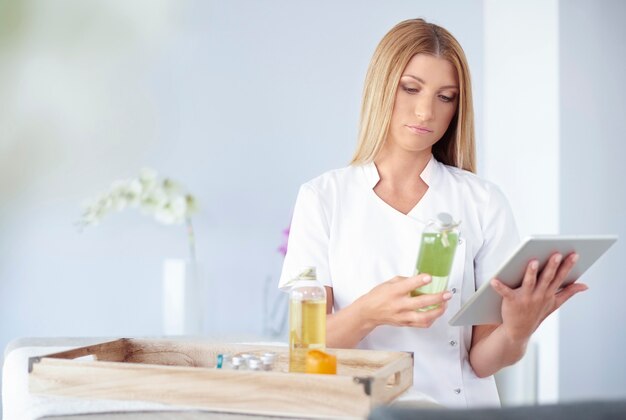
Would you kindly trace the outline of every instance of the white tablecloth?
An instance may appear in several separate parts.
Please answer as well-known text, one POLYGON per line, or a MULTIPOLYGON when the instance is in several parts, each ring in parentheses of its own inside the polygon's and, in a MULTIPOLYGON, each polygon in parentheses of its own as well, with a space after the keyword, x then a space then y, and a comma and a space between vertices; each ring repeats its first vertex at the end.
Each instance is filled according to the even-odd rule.
POLYGON ((28 361, 29 357, 45 355, 65 350, 73 347, 19 347, 9 352, 5 357, 3 369, 2 388, 3 420, 25 420, 38 419, 45 416, 78 414, 87 413, 118 412, 139 411, 197 410, 197 408, 188 408, 154 403, 150 402, 130 401, 92 400, 63 397, 36 395, 30 394, 28 387, 28 361))

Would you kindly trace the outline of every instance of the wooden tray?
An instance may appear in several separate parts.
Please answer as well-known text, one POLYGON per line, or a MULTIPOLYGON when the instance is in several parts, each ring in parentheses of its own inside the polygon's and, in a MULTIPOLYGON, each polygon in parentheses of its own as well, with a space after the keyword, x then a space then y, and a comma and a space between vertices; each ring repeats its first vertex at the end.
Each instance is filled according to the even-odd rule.
POLYGON ((288 373, 288 348, 279 346, 230 344, 201 341, 179 341, 123 338, 117 340, 29 359, 29 385, 31 393, 95 399, 141 400, 206 409, 213 411, 299 417, 366 417, 375 405, 388 403, 413 384, 413 353, 363 350, 331 349, 326 350, 338 357, 338 375, 288 373), (259 353, 268 351, 277 352, 277 360, 272 371, 240 371, 215 368, 218 354, 259 353))

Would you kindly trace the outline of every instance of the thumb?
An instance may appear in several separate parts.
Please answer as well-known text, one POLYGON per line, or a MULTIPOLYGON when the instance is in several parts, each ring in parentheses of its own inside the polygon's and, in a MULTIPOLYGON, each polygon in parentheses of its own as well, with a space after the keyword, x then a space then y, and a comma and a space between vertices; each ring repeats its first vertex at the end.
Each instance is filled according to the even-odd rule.
POLYGON ((556 294, 556 308, 558 308, 564 304, 568 300, 576 294, 588 290, 588 286, 582 283, 572 283, 564 288, 556 294))

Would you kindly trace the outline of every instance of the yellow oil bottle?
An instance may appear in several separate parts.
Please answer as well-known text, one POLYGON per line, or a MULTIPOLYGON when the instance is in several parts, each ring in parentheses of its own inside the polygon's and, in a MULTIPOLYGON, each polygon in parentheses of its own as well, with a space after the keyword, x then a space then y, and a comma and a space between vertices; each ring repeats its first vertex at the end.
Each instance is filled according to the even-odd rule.
POLYGON ((308 267, 300 274, 291 287, 289 303, 289 349, 290 353, 289 372, 305 372, 306 364, 306 356, 309 350, 324 350, 326 339, 326 292, 324 286, 316 280, 315 267, 308 267))

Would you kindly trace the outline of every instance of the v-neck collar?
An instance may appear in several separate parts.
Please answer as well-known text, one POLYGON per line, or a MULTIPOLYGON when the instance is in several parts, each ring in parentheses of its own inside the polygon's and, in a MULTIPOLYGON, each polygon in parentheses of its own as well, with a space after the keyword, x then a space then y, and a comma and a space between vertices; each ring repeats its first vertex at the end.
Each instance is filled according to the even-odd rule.
MULTIPOLYGON (((431 188, 436 182, 441 172, 440 164, 432 154, 430 159, 426 166, 420 175, 421 179, 431 188)), ((380 180, 380 175, 374 162, 372 161, 363 165, 362 167, 369 187, 373 189, 380 180)))
POLYGON ((433 187, 441 177, 442 165, 432 155, 426 166, 420 175, 421 178, 429 187, 425 194, 420 200, 408 213, 404 214, 387 203, 375 193, 374 188, 380 180, 380 175, 376 166, 373 161, 363 165, 362 168, 368 190, 379 203, 395 213, 404 217, 408 217, 419 222, 424 223, 428 215, 424 211, 430 196, 434 195, 433 187))

